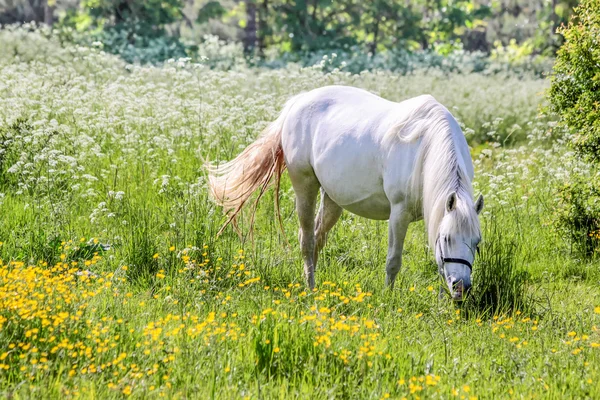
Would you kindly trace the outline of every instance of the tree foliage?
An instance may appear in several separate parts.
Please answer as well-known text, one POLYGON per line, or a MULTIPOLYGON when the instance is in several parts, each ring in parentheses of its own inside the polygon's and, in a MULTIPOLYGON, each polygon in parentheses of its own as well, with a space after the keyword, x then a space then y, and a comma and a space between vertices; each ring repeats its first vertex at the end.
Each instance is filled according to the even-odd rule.
POLYGON ((564 36, 565 42, 558 52, 550 87, 549 96, 552 110, 559 115, 561 124, 572 133, 571 143, 581 161, 589 162, 583 167, 572 171, 569 181, 559 189, 560 206, 557 214, 559 225, 585 255, 591 255, 600 250, 600 186, 598 173, 600 164, 600 0, 583 0, 569 25, 560 29, 560 33, 564 36))
POLYGON ((600 163, 600 0, 583 0, 581 4, 576 10, 576 18, 566 27, 559 29, 565 38, 565 43, 558 52, 550 92, 550 100, 554 111, 560 115, 562 123, 574 133, 573 147, 585 158, 595 163, 600 163))

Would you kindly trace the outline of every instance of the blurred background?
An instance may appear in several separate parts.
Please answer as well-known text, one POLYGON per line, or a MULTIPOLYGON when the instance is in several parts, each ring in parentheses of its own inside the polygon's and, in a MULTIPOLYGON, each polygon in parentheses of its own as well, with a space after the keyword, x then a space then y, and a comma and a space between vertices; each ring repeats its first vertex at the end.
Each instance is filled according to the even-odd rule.
POLYGON ((252 0, 248 1, 216 0, 0 0, 0 24, 7 25, 33 22, 53 27, 62 39, 82 44, 102 46, 105 51, 121 55, 128 62, 153 63, 186 56, 196 60, 209 58, 221 67, 228 67, 240 56, 250 63, 276 67, 291 62, 312 65, 326 58, 328 66, 355 72, 375 68, 393 70, 411 69, 420 64, 430 65, 444 63, 445 58, 457 57, 469 59, 475 72, 489 67, 487 60, 523 65, 540 74, 549 69, 547 59, 552 57, 561 44, 561 37, 555 33, 557 28, 568 20, 578 0, 368 0, 252 0))

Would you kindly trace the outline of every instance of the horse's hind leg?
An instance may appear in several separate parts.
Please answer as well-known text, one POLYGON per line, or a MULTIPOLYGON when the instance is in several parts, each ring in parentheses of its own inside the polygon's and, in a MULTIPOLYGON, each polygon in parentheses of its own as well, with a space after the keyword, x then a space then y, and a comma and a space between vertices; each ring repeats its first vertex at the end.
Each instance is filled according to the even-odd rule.
POLYGON ((289 174, 296 196, 296 208, 299 220, 300 228, 299 237, 304 265, 305 278, 310 289, 313 289, 315 284, 314 280, 315 258, 314 260, 315 248, 315 233, 314 229, 315 221, 314 219, 316 202, 319 185, 318 181, 313 173, 308 174, 298 173, 289 169, 289 174))
POLYGON ((341 216, 343 209, 326 194, 323 188, 321 188, 321 200, 318 214, 315 223, 316 228, 315 230, 316 244, 314 256, 314 263, 316 268, 319 253, 324 246, 326 242, 328 232, 331 230, 341 216))

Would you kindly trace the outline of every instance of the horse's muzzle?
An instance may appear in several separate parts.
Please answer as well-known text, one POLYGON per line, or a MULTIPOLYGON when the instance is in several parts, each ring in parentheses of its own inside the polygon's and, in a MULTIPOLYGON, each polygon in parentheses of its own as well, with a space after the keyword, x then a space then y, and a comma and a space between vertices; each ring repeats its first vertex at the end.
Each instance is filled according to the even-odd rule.
POLYGON ((466 283, 462 280, 458 281, 455 281, 451 282, 452 292, 452 299, 456 301, 460 301, 464 300, 464 297, 471 287, 470 283, 466 283))

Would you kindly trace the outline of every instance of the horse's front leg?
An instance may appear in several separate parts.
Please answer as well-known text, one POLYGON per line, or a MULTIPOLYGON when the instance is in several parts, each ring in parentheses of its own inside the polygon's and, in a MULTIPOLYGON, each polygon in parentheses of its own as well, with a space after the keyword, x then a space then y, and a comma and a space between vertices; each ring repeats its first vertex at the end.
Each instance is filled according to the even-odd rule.
POLYGON ((408 226, 411 220, 410 215, 403 204, 392 205, 390 216, 388 231, 388 250, 386 262, 386 286, 393 288, 396 277, 402 265, 402 254, 404 242, 408 226))

